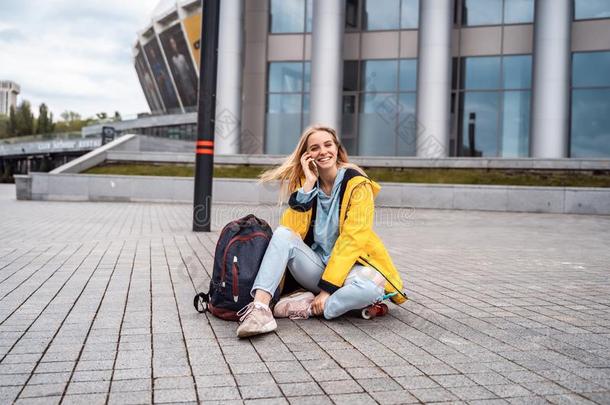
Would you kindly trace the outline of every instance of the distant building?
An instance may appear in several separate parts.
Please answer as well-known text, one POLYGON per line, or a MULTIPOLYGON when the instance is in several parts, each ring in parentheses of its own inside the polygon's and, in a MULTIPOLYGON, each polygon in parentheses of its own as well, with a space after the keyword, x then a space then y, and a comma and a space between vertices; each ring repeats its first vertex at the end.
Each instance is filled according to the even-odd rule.
POLYGON ((12 81, 0 81, 0 114, 8 115, 10 111, 10 106, 16 107, 17 101, 17 97, 20 92, 20 86, 12 81))
MULTIPOLYGON (((215 153, 245 153, 286 154, 292 151, 303 129, 311 124, 321 122, 337 127, 342 142, 350 155, 375 156, 546 158, 609 158, 610 150, 610 1, 604 0, 240 0, 222 3, 219 39, 215 153)), ((183 116, 196 110, 195 81, 198 70, 201 27, 201 2, 197 0, 160 0, 133 48, 134 62, 152 113, 183 116)), ((191 123, 174 120, 159 131, 177 131, 178 122, 195 134, 195 113, 191 123)))

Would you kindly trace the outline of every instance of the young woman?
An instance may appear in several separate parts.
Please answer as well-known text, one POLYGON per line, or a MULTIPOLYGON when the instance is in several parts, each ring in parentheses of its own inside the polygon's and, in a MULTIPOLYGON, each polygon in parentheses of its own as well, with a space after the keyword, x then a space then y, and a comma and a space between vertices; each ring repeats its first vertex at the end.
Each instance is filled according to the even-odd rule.
POLYGON ((367 177, 361 168, 348 162, 348 155, 331 127, 313 126, 304 131, 295 149, 282 165, 263 174, 260 181, 281 180, 280 197, 284 202, 288 198, 288 207, 282 215, 280 225, 275 231, 263 258, 257 277, 251 291, 254 301, 237 313, 241 316, 237 336, 244 337, 269 332, 278 328, 274 317, 307 318, 312 315, 323 316, 327 319, 335 318, 353 309, 361 309, 373 303, 385 293, 396 293, 391 300, 399 304, 407 299, 402 292, 402 280, 382 242, 372 229, 374 213, 374 198, 381 187, 367 177), (294 279, 306 290, 283 298, 276 304, 272 313, 269 305, 284 276, 286 266, 294 279))

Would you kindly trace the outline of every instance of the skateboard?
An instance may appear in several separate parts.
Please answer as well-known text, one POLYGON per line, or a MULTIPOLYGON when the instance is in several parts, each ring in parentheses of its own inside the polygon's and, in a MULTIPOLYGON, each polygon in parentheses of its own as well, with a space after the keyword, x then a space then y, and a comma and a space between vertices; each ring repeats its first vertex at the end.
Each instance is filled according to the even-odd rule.
POLYGON ((383 303, 384 300, 388 299, 397 294, 398 293, 389 293, 391 294, 386 294, 380 297, 377 301, 370 305, 364 308, 360 311, 360 315, 363 319, 368 320, 378 317, 384 316, 388 313, 389 309, 387 304, 383 303))
POLYGON ((363 319, 368 320, 372 319, 376 317, 385 316, 388 312, 388 307, 385 303, 377 302, 373 304, 362 309, 360 314, 363 319))

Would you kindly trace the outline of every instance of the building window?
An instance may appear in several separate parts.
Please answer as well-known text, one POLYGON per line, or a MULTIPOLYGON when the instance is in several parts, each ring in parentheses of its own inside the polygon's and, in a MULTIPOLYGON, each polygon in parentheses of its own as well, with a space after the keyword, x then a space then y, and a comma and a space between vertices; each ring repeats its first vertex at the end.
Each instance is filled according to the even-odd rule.
POLYGON ((297 62, 269 62, 268 72, 266 118, 266 140, 265 153, 274 154, 286 154, 291 152, 294 148, 304 127, 309 122, 310 64, 307 60, 297 62))
POLYGON ((507 24, 532 23, 534 18, 534 0, 463 0, 462 19, 462 24, 466 26, 496 25, 507 24))
POLYGON ((270 0, 270 33, 296 33, 311 32, 312 24, 312 6, 313 0, 270 0))
POLYGON ((531 55, 520 55, 518 56, 470 57, 461 59, 459 86, 458 148, 457 155, 462 156, 479 157, 484 156, 497 157, 529 157, 529 132, 531 89, 531 72, 532 68, 531 55))
MULTIPOLYGON (((346 0, 345 19, 345 27, 347 31, 354 31, 362 29, 371 31, 382 30, 417 29, 419 18, 419 0, 346 0)), ((270 0, 270 32, 275 34, 288 33, 310 33, 312 29, 313 7, 313 0, 270 0)))
POLYGON ((350 154, 374 156, 414 156, 416 144, 414 131, 415 117, 417 63, 416 59, 402 59, 400 60, 384 60, 346 61, 344 71, 343 120, 342 141, 350 154))
POLYGON ((587 19, 591 19, 610 18, 610 1, 606 0, 575 0, 574 8, 575 16, 574 16, 576 20, 587 19))
POLYGON ((610 157, 610 97, 610 76, 606 73, 610 71, 610 52, 590 52, 574 53, 572 63, 572 89, 571 140, 570 144, 571 150, 570 157, 610 157))
POLYGON ((347 31, 357 30, 359 26, 358 23, 358 10, 359 0, 346 0, 345 23, 345 27, 347 31))
POLYGON ((409 29, 415 29, 418 27, 419 13, 419 0, 363 0, 362 24, 363 30, 386 30, 409 29))

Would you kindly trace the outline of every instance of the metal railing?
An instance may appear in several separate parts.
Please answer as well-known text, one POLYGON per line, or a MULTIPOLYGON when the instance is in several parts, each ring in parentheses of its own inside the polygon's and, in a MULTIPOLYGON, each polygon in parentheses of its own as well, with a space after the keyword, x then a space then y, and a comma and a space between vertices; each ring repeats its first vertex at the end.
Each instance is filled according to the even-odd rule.
POLYGON ((15 137, 0 139, 0 144, 14 144, 35 142, 55 140, 60 140, 82 138, 88 138, 82 135, 81 131, 73 131, 71 132, 56 133, 42 134, 30 135, 15 137))

